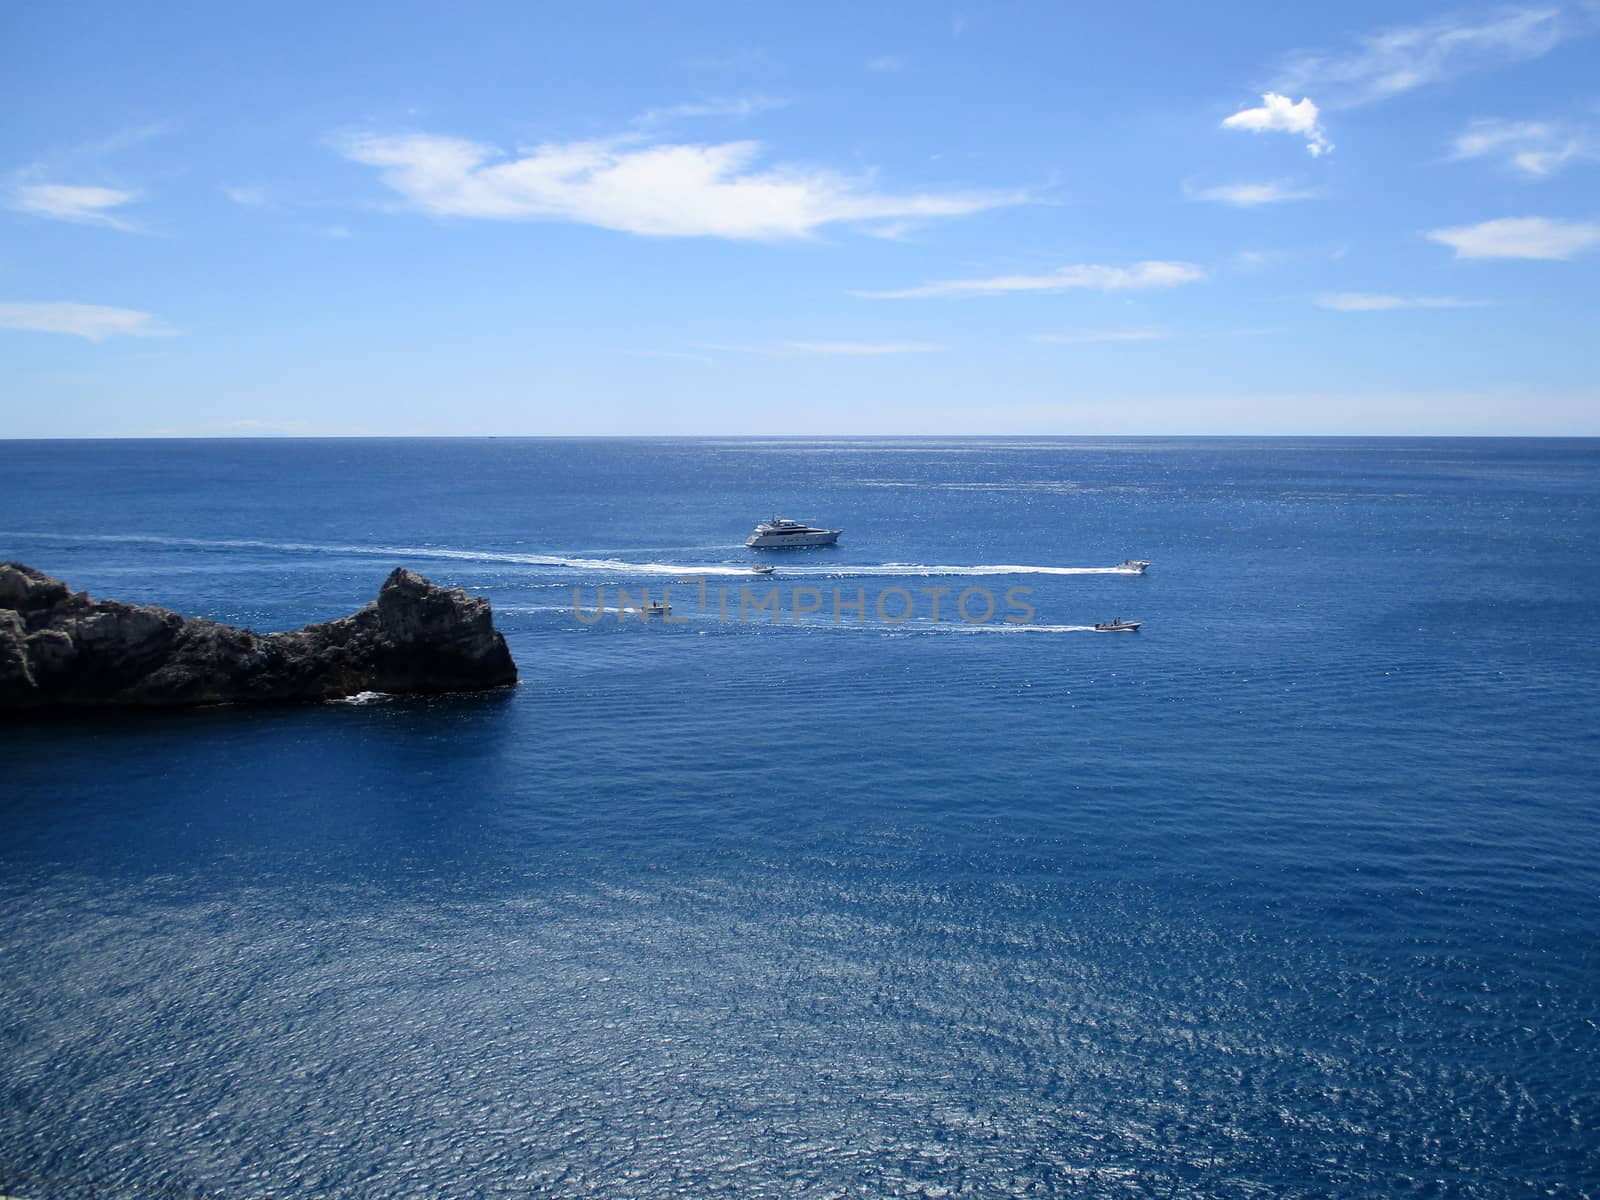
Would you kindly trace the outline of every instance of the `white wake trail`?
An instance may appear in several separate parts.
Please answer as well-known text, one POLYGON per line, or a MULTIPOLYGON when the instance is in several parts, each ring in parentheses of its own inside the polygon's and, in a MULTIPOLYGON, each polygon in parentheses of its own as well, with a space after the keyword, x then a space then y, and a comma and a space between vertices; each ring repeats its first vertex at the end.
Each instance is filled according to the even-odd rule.
POLYGON ((638 562, 615 558, 506 552, 442 547, 384 546, 243 539, 209 539, 146 534, 70 534, 22 531, 0 531, 0 537, 110 544, 144 544, 212 550, 264 550, 284 553, 505 564, 574 572, 600 572, 621 575, 648 576, 740 578, 778 583, 786 579, 809 578, 971 577, 1021 575, 1133 575, 1139 572, 1121 567, 1085 567, 1015 564, 943 565, 903 563, 861 564, 756 560, 776 568, 771 574, 756 574, 747 563, 688 563, 638 562))

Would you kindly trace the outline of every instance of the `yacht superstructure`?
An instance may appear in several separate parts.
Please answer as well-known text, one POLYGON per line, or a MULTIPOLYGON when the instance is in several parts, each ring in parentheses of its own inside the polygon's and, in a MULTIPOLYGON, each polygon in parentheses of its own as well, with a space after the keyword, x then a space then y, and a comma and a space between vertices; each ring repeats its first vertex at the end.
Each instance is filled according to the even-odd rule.
POLYGON ((826 546, 835 544, 843 531, 809 526, 797 521, 773 516, 771 520, 757 525, 752 535, 745 543, 747 547, 758 549, 779 549, 826 546))

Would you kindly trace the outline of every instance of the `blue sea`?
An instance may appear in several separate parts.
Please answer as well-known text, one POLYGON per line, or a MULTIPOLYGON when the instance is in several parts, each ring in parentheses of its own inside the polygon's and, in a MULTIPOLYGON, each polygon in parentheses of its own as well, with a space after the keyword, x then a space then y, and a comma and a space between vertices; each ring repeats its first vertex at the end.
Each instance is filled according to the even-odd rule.
POLYGON ((480 695, 6 721, 0 734, 0 1192, 23 1197, 1579 1197, 1600 1188, 1600 441, 1547 440, 481 440, 0 442, 0 559, 20 560, 90 592, 274 632, 354 612, 397 565, 489 597, 523 676, 517 689, 480 695), (778 555, 771 579, 750 576, 749 528, 775 513, 845 530, 836 547, 778 555), (669 596, 675 620, 617 618, 618 590, 669 596), (1133 635, 1092 631, 1116 615, 1144 622, 1133 635), (1154 563, 1144 576, 1102 570, 1130 557, 1154 563), (778 605, 740 615, 740 588, 778 605))

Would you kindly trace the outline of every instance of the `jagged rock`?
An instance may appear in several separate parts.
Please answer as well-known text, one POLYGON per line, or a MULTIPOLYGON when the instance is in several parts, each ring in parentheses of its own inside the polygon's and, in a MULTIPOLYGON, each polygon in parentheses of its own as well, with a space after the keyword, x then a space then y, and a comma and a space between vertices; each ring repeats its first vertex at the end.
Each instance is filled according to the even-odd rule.
POLYGON ((0 609, 0 695, 15 690, 25 690, 36 686, 28 651, 26 625, 15 611, 0 609))
POLYGON ((70 594, 66 585, 43 574, 15 563, 0 564, 0 608, 21 612, 46 610, 66 600, 70 594))
POLYGON ((0 712, 83 707, 158 707, 224 703, 328 700, 362 692, 429 693, 494 688, 516 683, 517 671, 503 637, 493 628, 491 604, 457 589, 443 589, 401 567, 384 582, 377 600, 351 616, 290 632, 263 635, 155 607, 94 600, 27 566, 0 563, 0 712))

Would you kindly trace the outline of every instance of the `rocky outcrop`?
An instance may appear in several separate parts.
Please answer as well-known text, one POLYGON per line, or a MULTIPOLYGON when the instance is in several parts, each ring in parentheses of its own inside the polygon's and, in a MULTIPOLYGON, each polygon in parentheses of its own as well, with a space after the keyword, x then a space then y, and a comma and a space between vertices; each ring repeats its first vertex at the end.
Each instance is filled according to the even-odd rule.
POLYGON ((377 599, 351 616, 291 632, 263 635, 155 607, 94 600, 27 566, 0 563, 0 712, 90 707, 163 707, 248 702, 320 701, 366 692, 431 693, 494 688, 516 683, 517 671, 503 637, 494 629, 490 602, 457 589, 444 589, 401 567, 383 583, 377 599))

